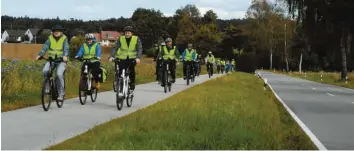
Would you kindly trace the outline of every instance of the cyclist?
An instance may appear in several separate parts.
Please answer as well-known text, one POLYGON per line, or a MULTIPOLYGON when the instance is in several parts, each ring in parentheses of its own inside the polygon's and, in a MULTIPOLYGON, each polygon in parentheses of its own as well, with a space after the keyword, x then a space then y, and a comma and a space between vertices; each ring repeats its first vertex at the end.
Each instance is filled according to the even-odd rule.
POLYGON ((221 62, 219 58, 216 62, 217 68, 217 72, 220 73, 221 69, 221 62))
POLYGON ((226 63, 224 59, 221 59, 221 73, 223 73, 224 72, 226 63))
POLYGON ((231 62, 232 67, 232 71, 235 71, 235 66, 236 68, 235 64, 235 60, 233 58, 231 62))
MULTIPOLYGON (((177 48, 177 47, 172 45, 172 38, 168 38, 164 41, 166 42, 166 46, 163 46, 161 51, 160 52, 159 56, 161 56, 162 57, 164 62, 169 64, 172 78, 172 83, 175 83, 176 74, 175 69, 176 71, 176 61, 180 56, 179 52, 177 48)), ((165 83, 161 83, 163 84, 165 83)), ((163 86, 165 85, 161 85, 163 86)))
MULTIPOLYGON (((102 75, 101 74, 102 72, 100 67, 101 65, 100 61, 101 57, 101 49, 100 44, 96 42, 95 37, 93 34, 89 33, 85 35, 86 42, 81 46, 76 56, 75 57, 76 59, 80 57, 81 57, 84 59, 92 59, 91 61, 87 63, 88 67, 88 68, 92 70, 92 74, 95 80, 95 86, 98 90, 100 86, 100 84, 99 82, 104 82, 100 80, 102 75), (93 59, 95 57, 98 59, 93 59)), ((83 74, 85 64, 83 64, 82 67, 82 72, 83 74)))
POLYGON ((213 76, 213 64, 215 61, 215 57, 213 56, 211 51, 210 50, 207 56, 207 60, 206 58, 207 62, 207 71, 208 71, 210 67, 211 69, 210 68, 211 71, 211 76, 213 76))
MULTIPOLYGON (((64 99, 65 92, 64 73, 66 69, 66 63, 68 60, 68 55, 69 45, 67 37, 63 34, 64 27, 63 29, 63 27, 59 25, 55 25, 52 29, 52 33, 44 44, 43 47, 36 58, 36 60, 39 60, 48 50, 48 57, 54 59, 56 68, 57 68, 56 73, 56 77, 60 80, 55 80, 57 83, 59 93, 58 96, 57 100, 59 101, 63 101, 64 99)), ((48 62, 47 61, 43 69, 43 73, 44 77, 47 75, 50 69, 50 63, 48 62)))
POLYGON ((108 61, 112 61, 116 59, 119 59, 118 63, 119 69, 119 75, 123 74, 122 73, 122 70, 127 68, 128 66, 130 71, 129 76, 130 80, 129 84, 130 88, 130 94, 133 95, 133 91, 135 90, 135 80, 136 76, 135 71, 135 65, 140 63, 140 59, 142 55, 142 44, 140 38, 137 36, 133 35, 133 27, 131 26, 125 26, 124 31, 125 35, 119 37, 116 43, 116 45, 112 50, 111 56, 108 61), (136 61, 136 64, 133 62, 136 61))
POLYGON ((192 61, 193 61, 197 58, 195 57, 196 55, 196 51, 192 48, 193 46, 190 42, 188 45, 188 48, 182 53, 182 57, 181 58, 183 62, 183 73, 184 77, 183 78, 185 81, 186 77, 186 73, 187 65, 190 65, 190 70, 191 72, 189 73, 193 74, 193 66, 192 61))
POLYGON ((156 76, 156 80, 158 81, 158 74, 160 65, 162 62, 162 56, 161 58, 160 53, 163 47, 166 45, 165 42, 162 42, 160 46, 158 47, 156 55, 155 54, 156 60, 155 58, 156 62, 156 74, 155 72, 156 76))
POLYGON ((201 71, 201 68, 202 58, 200 54, 198 56, 197 54, 196 62, 196 66, 198 75, 199 75, 201 71))

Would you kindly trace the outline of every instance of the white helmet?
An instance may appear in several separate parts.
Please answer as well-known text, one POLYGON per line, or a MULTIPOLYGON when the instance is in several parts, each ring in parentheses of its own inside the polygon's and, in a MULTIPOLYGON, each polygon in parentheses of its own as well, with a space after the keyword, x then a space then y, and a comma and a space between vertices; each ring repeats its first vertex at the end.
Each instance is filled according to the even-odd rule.
POLYGON ((88 39, 86 40, 91 39, 95 39, 95 36, 91 33, 89 33, 85 35, 85 39, 88 39))
POLYGON ((212 54, 211 50, 210 52, 209 50, 209 54, 212 54))
POLYGON ((166 45, 165 42, 162 42, 161 45, 164 46, 166 45))

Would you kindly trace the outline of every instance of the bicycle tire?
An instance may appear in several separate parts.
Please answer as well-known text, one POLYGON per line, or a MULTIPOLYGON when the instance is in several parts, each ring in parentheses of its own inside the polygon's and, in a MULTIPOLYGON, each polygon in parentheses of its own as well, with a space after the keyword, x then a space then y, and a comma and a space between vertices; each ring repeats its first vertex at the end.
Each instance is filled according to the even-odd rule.
POLYGON ((81 76, 79 84, 79 98, 81 105, 85 105, 85 104, 87 100, 87 91, 86 93, 87 89, 86 91, 87 85, 87 83, 84 77, 85 76, 81 76))
POLYGON ((118 110, 122 110, 123 106, 123 98, 122 100, 119 96, 119 92, 121 88, 122 89, 120 85, 121 85, 121 82, 122 80, 117 79, 116 84, 117 88, 118 88, 116 92, 116 102, 117 108, 118 110))
POLYGON ((168 85, 168 80, 167 71, 164 71, 164 92, 167 93, 168 85))
POLYGON ((113 84, 113 91, 116 92, 117 92, 116 84, 117 84, 116 80, 117 78, 117 74, 115 73, 113 84))
MULTIPOLYGON (((168 91, 171 92, 172 82, 171 83, 169 79, 169 81, 168 82, 168 91)), ((170 80, 171 78, 172 80, 172 77, 170 76, 168 76, 170 80)))
POLYGON ((94 89, 91 89, 91 100, 92 102, 96 102, 97 97, 98 93, 98 90, 96 88, 92 88, 94 89))
POLYGON ((49 79, 45 79, 42 85, 42 91, 41 98, 42 106, 44 110, 44 111, 48 111, 50 107, 52 100, 51 83, 49 79), (48 100, 49 99, 47 106, 45 102, 46 91, 45 93, 46 87, 47 85, 45 84, 50 83, 48 84, 49 86, 48 100))
POLYGON ((187 79, 186 83, 187 81, 187 87, 190 83, 190 80, 189 82, 190 78, 190 74, 189 71, 190 73, 189 69, 189 65, 187 65, 187 69, 186 73, 187 71, 186 76, 186 81, 187 79))
POLYGON ((131 95, 130 94, 130 87, 128 83, 128 95, 127 93, 126 101, 127 107, 131 107, 132 106, 133 98, 135 96, 131 95))

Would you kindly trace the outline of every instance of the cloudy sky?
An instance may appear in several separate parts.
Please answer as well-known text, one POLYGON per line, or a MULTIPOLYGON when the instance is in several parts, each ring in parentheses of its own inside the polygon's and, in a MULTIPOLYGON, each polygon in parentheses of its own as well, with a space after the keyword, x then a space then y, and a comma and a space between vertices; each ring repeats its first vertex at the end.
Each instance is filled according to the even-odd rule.
POLYGON ((211 9, 215 11, 221 19, 243 18, 248 7, 251 3, 251 0, 1 0, 1 15, 20 16, 24 16, 44 18, 55 18, 58 16, 62 19, 76 18, 77 19, 90 20, 105 19, 114 17, 116 18, 121 16, 126 17, 131 17, 134 10, 139 7, 159 9, 166 16, 171 16, 174 14, 175 10, 187 4, 195 4, 203 15, 207 10, 211 9))

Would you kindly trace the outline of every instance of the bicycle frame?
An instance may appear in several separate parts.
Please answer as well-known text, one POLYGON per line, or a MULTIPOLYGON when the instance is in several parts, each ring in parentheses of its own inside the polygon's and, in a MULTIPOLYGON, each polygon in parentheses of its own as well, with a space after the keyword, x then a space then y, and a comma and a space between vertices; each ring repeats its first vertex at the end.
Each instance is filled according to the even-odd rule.
POLYGON ((84 71, 82 75, 83 76, 87 76, 87 82, 86 80, 87 84, 87 90, 90 91, 91 89, 92 82, 92 78, 93 76, 91 71, 89 75, 88 76, 88 72, 92 70, 87 68, 89 67, 88 66, 87 64, 90 60, 91 62, 91 59, 85 59, 83 62, 84 67, 84 71))

